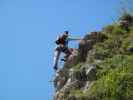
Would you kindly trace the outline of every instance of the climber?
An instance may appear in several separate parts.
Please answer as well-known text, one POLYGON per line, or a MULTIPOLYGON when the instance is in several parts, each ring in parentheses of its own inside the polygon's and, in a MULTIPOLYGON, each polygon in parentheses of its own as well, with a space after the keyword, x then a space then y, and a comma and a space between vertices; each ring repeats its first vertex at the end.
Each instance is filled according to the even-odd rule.
POLYGON ((59 36, 55 42, 58 46, 55 48, 54 53, 54 62, 53 66, 56 71, 58 69, 57 65, 58 67, 58 63, 59 57, 61 53, 61 52, 65 53, 64 59, 61 60, 66 61, 67 59, 71 54, 71 49, 68 48, 68 42, 72 40, 81 40, 78 38, 69 38, 69 32, 68 31, 64 31, 64 33, 60 36, 59 36))

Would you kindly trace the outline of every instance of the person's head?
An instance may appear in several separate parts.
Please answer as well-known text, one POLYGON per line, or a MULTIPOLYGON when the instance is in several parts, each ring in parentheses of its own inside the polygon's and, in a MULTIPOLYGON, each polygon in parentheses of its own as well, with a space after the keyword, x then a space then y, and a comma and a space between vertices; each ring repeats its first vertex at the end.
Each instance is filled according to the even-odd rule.
POLYGON ((69 31, 64 31, 65 34, 69 34, 69 31))
POLYGON ((63 36, 65 38, 67 38, 69 34, 69 32, 68 31, 64 31, 63 36))

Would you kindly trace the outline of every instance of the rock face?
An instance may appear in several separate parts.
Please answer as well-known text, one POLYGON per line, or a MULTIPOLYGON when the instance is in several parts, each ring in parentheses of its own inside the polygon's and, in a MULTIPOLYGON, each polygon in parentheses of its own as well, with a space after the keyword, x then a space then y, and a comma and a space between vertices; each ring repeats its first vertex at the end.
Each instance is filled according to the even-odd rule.
POLYGON ((63 75, 65 74, 60 74, 57 76, 56 77, 54 82, 55 84, 56 92, 54 98, 54 100, 72 100, 77 100, 76 97, 71 97, 71 94, 70 93, 72 89, 82 89, 84 93, 87 89, 88 91, 89 85, 90 85, 92 81, 96 79, 96 66, 94 65, 86 65, 84 66, 80 69, 81 70, 76 71, 72 69, 71 69, 67 72, 69 72, 69 75, 67 76, 63 75), (66 99, 66 95, 68 98, 66 99))
POLYGON ((85 92, 89 87, 92 81, 94 81, 96 78, 96 65, 94 64, 85 64, 81 65, 79 69, 75 70, 77 69, 73 68, 77 63, 81 62, 85 62, 87 57, 88 51, 92 49, 94 44, 97 42, 100 42, 107 38, 106 37, 98 32, 93 32, 87 35, 80 41, 79 45, 79 49, 73 49, 72 53, 69 57, 66 63, 65 63, 63 68, 57 71, 55 77, 54 82, 55 92, 54 100, 76 100, 78 99, 74 96, 70 96, 72 95, 70 93, 72 89, 82 89, 83 92, 85 92))
POLYGON ((86 35, 83 40, 80 41, 79 46, 79 61, 85 61, 89 50, 91 50, 94 44, 98 43, 96 42, 101 42, 105 40, 107 37, 103 34, 99 32, 91 32, 91 33, 86 35))

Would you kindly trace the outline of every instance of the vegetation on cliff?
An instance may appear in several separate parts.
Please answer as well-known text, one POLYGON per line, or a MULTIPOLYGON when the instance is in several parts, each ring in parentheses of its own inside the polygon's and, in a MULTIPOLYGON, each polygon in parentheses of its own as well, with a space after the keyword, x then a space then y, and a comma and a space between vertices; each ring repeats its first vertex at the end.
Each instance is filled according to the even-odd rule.
MULTIPOLYGON (((103 28, 102 31, 98 32, 94 32, 89 35, 86 35, 84 39, 83 38, 84 42, 81 41, 81 43, 79 46, 78 52, 79 52, 76 60, 74 64, 70 65, 69 66, 69 62, 66 62, 65 66, 63 66, 68 68, 67 72, 70 73, 70 69, 73 69, 73 77, 77 80, 78 84, 77 86, 73 88, 73 86, 69 89, 68 89, 67 93, 62 91, 61 93, 59 90, 59 95, 63 94, 63 97, 56 97, 56 100, 133 100, 133 16, 130 14, 124 14, 118 21, 118 23, 114 23, 103 28), (83 74, 88 72, 86 65, 89 66, 89 72, 91 66, 93 70, 95 66, 96 67, 96 71, 92 71, 91 74, 83 74), (85 41, 89 39, 91 41, 85 41), (85 72, 83 70, 85 67, 85 72), (94 74, 96 75, 91 75, 94 74), (87 86, 85 85, 88 84, 87 86)), ((66 83, 67 85, 67 80, 71 78, 67 78, 64 87, 66 83)))
MULTIPOLYGON (((95 52, 92 57, 91 59, 93 59, 91 63, 95 63, 95 60, 101 60, 101 62, 97 64, 98 68, 96 75, 96 80, 92 82, 91 88, 89 88, 87 92, 84 93, 80 90, 73 90, 72 93, 81 99, 76 99, 79 100, 123 100, 132 100, 133 98, 133 23, 133 16, 131 21, 131 16, 132 15, 124 15, 120 18, 125 19, 123 18, 128 17, 130 20, 129 22, 131 22, 129 26, 126 28, 130 28, 128 29, 127 29, 118 25, 114 24, 108 26, 103 29, 104 34, 109 38, 104 41, 105 42, 96 43, 93 47, 93 49, 95 52)), ((87 59, 90 59, 89 55, 87 59)))

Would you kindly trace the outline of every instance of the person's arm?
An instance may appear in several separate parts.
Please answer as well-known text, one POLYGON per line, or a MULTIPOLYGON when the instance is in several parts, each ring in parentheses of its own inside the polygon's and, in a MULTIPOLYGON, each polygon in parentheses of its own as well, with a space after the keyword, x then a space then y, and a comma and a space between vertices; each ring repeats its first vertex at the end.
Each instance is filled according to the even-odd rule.
POLYGON ((82 38, 77 37, 73 38, 72 37, 68 38, 68 41, 78 40, 82 40, 82 38))
POLYGON ((68 42, 71 41, 76 41, 85 40, 87 42, 93 41, 89 39, 78 38, 80 37, 70 38, 72 37, 68 38, 68 42))

